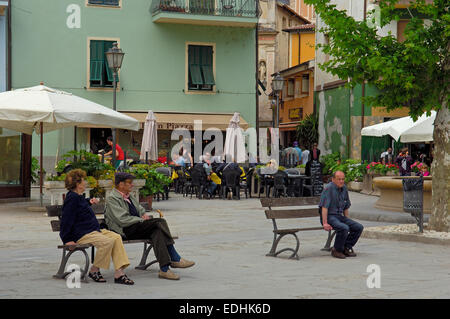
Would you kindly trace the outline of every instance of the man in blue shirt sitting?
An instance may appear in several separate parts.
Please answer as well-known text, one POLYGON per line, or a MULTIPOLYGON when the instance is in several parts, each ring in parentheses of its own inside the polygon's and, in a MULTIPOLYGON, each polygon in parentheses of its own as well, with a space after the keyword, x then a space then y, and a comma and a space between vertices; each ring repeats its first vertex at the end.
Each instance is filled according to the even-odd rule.
POLYGON ((345 174, 341 171, 336 171, 333 175, 331 183, 327 184, 321 195, 319 206, 321 209, 321 220, 324 230, 328 231, 334 229, 336 232, 336 237, 334 245, 330 254, 334 257, 343 259, 347 257, 355 257, 356 253, 353 251, 353 247, 357 242, 363 230, 363 226, 361 224, 350 219, 348 210, 351 205, 347 188, 345 185, 345 174))

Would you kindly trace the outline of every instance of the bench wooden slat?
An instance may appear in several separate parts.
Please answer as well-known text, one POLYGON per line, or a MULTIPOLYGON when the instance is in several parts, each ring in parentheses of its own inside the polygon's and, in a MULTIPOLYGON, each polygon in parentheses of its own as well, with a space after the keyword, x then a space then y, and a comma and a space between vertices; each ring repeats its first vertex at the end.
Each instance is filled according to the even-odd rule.
POLYGON ((318 210, 318 208, 305 208, 301 209, 297 209, 277 210, 265 210, 265 212, 267 219, 279 219, 300 218, 315 217, 319 217, 318 210))
POLYGON ((76 245, 58 245, 57 247, 58 249, 69 248, 73 246, 77 249, 84 249, 89 248, 93 246, 92 244, 81 244, 83 245, 78 244, 76 245))
POLYGON ((262 207, 274 207, 295 206, 318 205, 320 201, 320 196, 315 196, 313 197, 300 197, 278 198, 261 198, 260 200, 262 207))
POLYGON ((273 232, 278 234, 295 233, 301 231, 318 230, 323 230, 323 227, 312 227, 310 228, 300 228, 290 229, 274 230, 273 232))

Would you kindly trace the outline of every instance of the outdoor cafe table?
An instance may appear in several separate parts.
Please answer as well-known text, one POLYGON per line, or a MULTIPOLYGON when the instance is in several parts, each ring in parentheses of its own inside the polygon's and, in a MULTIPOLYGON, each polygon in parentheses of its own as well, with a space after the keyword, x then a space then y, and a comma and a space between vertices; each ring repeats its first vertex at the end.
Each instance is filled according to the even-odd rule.
POLYGON ((295 196, 293 197, 299 196, 303 196, 303 188, 304 182, 306 179, 310 179, 310 177, 305 175, 288 174, 288 179, 287 192, 288 196, 295 196), (298 192, 298 195, 295 193, 298 192))

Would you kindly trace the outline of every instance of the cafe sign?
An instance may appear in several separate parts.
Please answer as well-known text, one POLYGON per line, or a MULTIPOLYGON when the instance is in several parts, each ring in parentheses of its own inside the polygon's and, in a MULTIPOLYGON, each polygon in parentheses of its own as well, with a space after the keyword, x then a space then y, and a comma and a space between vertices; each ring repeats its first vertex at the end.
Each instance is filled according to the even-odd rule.
POLYGON ((301 120, 303 117, 303 108, 301 107, 297 108, 295 108, 289 109, 289 119, 294 120, 301 120))
MULTIPOLYGON (((194 130, 194 126, 193 124, 185 123, 157 123, 157 129, 160 130, 168 130, 183 129, 187 129, 191 131, 194 130)), ((145 128, 144 127, 144 123, 141 123, 141 129, 145 128)))

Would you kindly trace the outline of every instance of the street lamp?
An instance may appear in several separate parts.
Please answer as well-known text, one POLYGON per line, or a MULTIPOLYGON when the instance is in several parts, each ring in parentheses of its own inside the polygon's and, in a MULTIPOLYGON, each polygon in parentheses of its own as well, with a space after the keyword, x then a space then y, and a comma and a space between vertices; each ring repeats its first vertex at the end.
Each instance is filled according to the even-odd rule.
MULTIPOLYGON (((118 47, 118 43, 114 42, 112 47, 105 53, 106 55, 109 68, 113 70, 113 110, 116 111, 116 100, 117 78, 117 74, 122 65, 122 63, 125 53, 118 47)), ((116 129, 112 128, 113 145, 112 152, 112 162, 115 168, 116 160, 116 129)))
POLYGON ((274 121, 273 126, 275 127, 279 127, 279 94, 282 90, 284 85, 284 78, 280 75, 279 71, 275 77, 272 81, 271 85, 272 87, 272 91, 275 93, 276 97, 276 121, 274 121))

